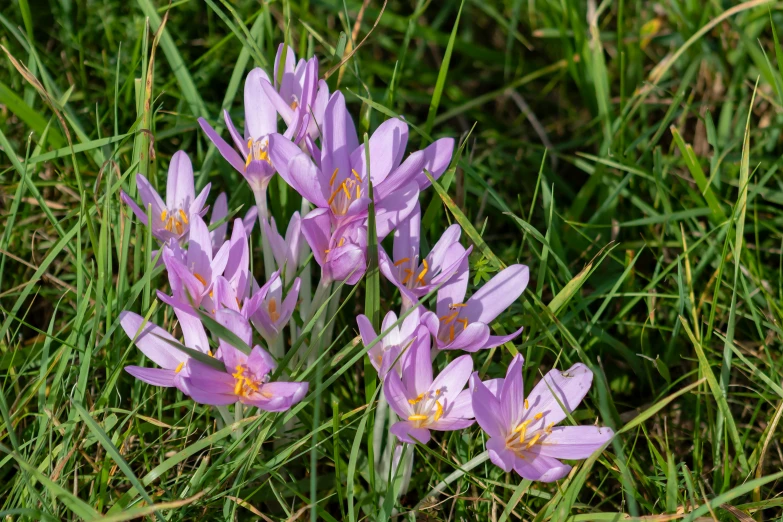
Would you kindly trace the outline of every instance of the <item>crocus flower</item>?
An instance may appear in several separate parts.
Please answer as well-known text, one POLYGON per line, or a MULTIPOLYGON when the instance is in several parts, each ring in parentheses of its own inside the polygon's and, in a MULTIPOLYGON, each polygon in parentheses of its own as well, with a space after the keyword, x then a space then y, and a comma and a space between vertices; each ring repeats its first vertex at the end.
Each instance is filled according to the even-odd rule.
POLYGON ((284 237, 279 234, 276 223, 273 217, 262 222, 265 236, 268 238, 278 270, 284 271, 285 277, 285 281, 290 281, 296 274, 301 256, 302 247, 301 220, 299 212, 295 212, 290 220, 284 237))
POLYGON ((402 369, 402 378, 394 371, 388 372, 384 381, 383 390, 389 405, 402 420, 392 425, 391 432, 401 441, 413 444, 417 442, 425 444, 430 440, 430 430, 447 431, 463 429, 473 424, 473 410, 469 390, 463 390, 470 376, 473 366, 471 356, 464 355, 454 360, 433 380, 432 363, 429 336, 423 336, 427 341, 414 343, 402 369))
MULTIPOLYGON (((391 329, 388 334, 376 342, 374 346, 367 352, 371 363, 378 373, 380 378, 384 378, 394 363, 394 368, 397 373, 401 373, 401 369, 410 353, 410 348, 414 342, 429 342, 429 332, 420 325, 420 313, 418 308, 409 313, 399 326, 391 326, 399 320, 397 316, 393 311, 389 311, 382 322, 381 333, 391 329)), ((361 314, 356 318, 363 345, 368 346, 379 337, 376 333, 369 319, 365 315, 361 314)))
MULTIPOLYGON (((302 231, 312 251, 316 261, 322 269, 322 274, 321 278, 323 282, 342 281, 349 285, 353 285, 358 282, 366 271, 367 261, 367 228, 364 219, 358 218, 344 222, 333 231, 328 213, 322 209, 315 209, 302 222, 302 231)), ((383 237, 379 234, 379 240, 383 237)))
POLYGON ((327 210, 335 226, 343 220, 359 216, 366 218, 369 204, 369 183, 372 178, 376 213, 380 216, 392 214, 390 218, 395 226, 412 212, 420 190, 429 184, 424 173, 425 167, 436 179, 448 167, 453 149, 453 140, 445 137, 402 162, 407 142, 408 132, 407 123, 395 117, 382 123, 369 140, 370 154, 369 178, 364 145, 359 145, 355 128, 346 107, 343 95, 338 91, 332 95, 325 109, 321 140, 322 148, 315 162, 284 137, 277 135, 270 136, 270 157, 284 180, 316 207, 327 210))
POLYGON ((468 265, 466 257, 457 272, 448 283, 442 286, 438 292, 437 301, 437 314, 428 311, 422 315, 422 323, 426 324, 431 333, 435 337, 437 346, 443 350, 459 349, 470 352, 497 346, 511 340, 521 333, 522 328, 511 334, 502 336, 490 335, 489 324, 502 312, 518 299, 526 287, 529 279, 529 268, 524 265, 511 265, 497 274, 477 291, 464 303, 468 279, 468 265))
MULTIPOLYGON (((269 382, 270 375, 276 366, 274 359, 261 346, 254 346, 249 356, 221 339, 217 356, 226 370, 222 371, 195 360, 191 360, 189 374, 186 380, 186 385, 193 400, 200 403, 214 405, 225 405, 239 402, 273 412, 285 411, 304 397, 308 389, 308 382, 269 382)), ((243 316, 232 310, 225 309, 217 312, 216 317, 218 322, 240 338, 246 345, 251 345, 252 331, 248 322, 243 316)))
POLYGON ((490 437, 486 444, 492 462, 507 472, 513 469, 525 479, 546 482, 551 482, 565 477, 571 469, 570 465, 562 463, 558 459, 585 459, 604 446, 614 435, 610 428, 594 426, 574 426, 556 427, 567 415, 577 407, 589 390, 593 375, 585 365, 578 363, 565 371, 551 370, 533 389, 525 398, 522 375, 523 359, 521 355, 516 355, 507 370, 506 378, 482 382, 475 373, 471 378, 472 402, 476 419, 481 427, 490 437))
MULTIPOLYGON (((186 383, 182 380, 188 375, 188 362, 193 359, 170 343, 178 343, 170 334, 158 326, 148 322, 138 314, 128 311, 123 311, 120 315, 120 324, 128 336, 143 353, 161 368, 151 368, 135 366, 126 366, 125 370, 138 379, 149 384, 164 387, 175 387, 188 394, 186 383)), ((200 322, 187 324, 180 322, 186 347, 210 354, 207 336, 200 322)), ((179 316, 182 311, 175 309, 175 313, 179 316)))
MULTIPOLYGON (((220 193, 212 206, 210 218, 210 226, 211 226, 225 219, 228 214, 228 201, 226 193, 220 193)), ((228 222, 224 221, 215 227, 210 233, 212 243, 213 253, 216 253, 225 242, 228 228, 228 222)), ((242 219, 242 221, 245 227, 246 235, 251 236, 258 214, 258 208, 253 204, 242 219)))
POLYGON ((421 214, 420 207, 417 202, 416 209, 395 229, 392 260, 382 248, 379 253, 379 269, 389 281, 401 290, 404 307, 409 308, 439 285, 447 281, 453 276, 472 250, 472 246, 466 250, 459 242, 461 230, 458 224, 453 224, 448 228, 426 256, 421 256, 420 247, 420 236, 421 214))
POLYGON ((329 89, 325 81, 318 79, 318 60, 314 56, 308 60, 301 59, 297 62, 295 52, 291 47, 280 43, 276 55, 273 73, 273 85, 268 81, 262 81, 262 87, 265 93, 285 123, 290 127, 298 123, 296 118, 303 118, 307 115, 311 116, 306 128, 307 138, 314 141, 318 136, 326 104, 329 98, 329 89), (278 82, 278 72, 283 74, 278 82), (281 67, 284 51, 285 57, 281 67))
POLYGON ((145 226, 149 226, 147 222, 147 208, 151 206, 152 225, 152 235, 163 243, 171 239, 180 240, 186 237, 190 227, 191 216, 196 215, 203 216, 209 208, 204 206, 212 184, 208 184, 196 197, 193 170, 190 159, 184 151, 178 151, 171 159, 167 177, 166 200, 165 204, 146 177, 139 173, 136 177, 137 188, 142 202, 141 208, 125 191, 121 191, 121 200, 128 205, 137 217, 145 226))
POLYGON ((268 344, 272 345, 282 332, 283 328, 289 321, 296 306, 301 282, 299 278, 295 278, 287 295, 283 298, 283 283, 278 271, 274 272, 267 283, 251 296, 252 304, 246 305, 247 313, 251 313, 250 317, 253 324, 268 344))

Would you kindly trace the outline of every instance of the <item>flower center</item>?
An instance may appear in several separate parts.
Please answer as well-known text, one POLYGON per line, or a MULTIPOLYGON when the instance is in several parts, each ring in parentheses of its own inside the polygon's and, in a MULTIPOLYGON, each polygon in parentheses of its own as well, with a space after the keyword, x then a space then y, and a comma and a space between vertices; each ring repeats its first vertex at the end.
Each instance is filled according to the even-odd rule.
POLYGON ((241 397, 247 397, 253 393, 258 393, 260 388, 265 382, 265 378, 257 378, 253 372, 249 371, 247 367, 243 365, 237 365, 235 368, 236 372, 231 375, 235 378, 234 394, 241 397))
POLYGON ((438 337, 442 342, 452 342, 456 336, 466 329, 469 323, 468 319, 463 317, 459 317, 460 313, 460 308, 463 308, 467 305, 463 303, 449 304, 450 313, 444 316, 439 317, 440 323, 440 327, 438 337))
POLYGON ((289 105, 292 110, 296 110, 297 109, 299 105, 299 101, 296 95, 291 95, 291 98, 292 100, 289 105))
POLYGON ((277 304, 276 300, 273 296, 267 304, 267 308, 269 316, 272 322, 276 322, 280 319, 280 314, 277 309, 277 304))
POLYGON ((434 391, 424 392, 417 397, 408 401, 413 407, 413 414, 408 416, 407 420, 413 423, 415 428, 420 428, 425 427, 439 420, 442 416, 444 412, 443 406, 438 398, 444 389, 440 388, 434 391))
POLYGON ((334 214, 338 216, 342 216, 346 214, 352 201, 361 197, 362 189, 362 180, 358 173, 353 168, 351 171, 352 176, 349 176, 340 183, 335 185, 336 179, 340 168, 336 168, 333 173, 330 179, 329 185, 332 192, 327 202, 334 214))
POLYGON ((250 138, 247 143, 248 151, 246 160, 245 171, 252 161, 254 160, 261 161, 266 161, 271 167, 271 161, 268 152, 268 139, 257 140, 250 138))
POLYGON ((425 278, 429 273, 430 267, 427 259, 422 259, 420 268, 418 265, 418 256, 414 256, 412 259, 406 257, 394 263, 394 267, 398 267, 398 279, 401 279, 401 283, 408 288, 416 288, 428 284, 429 278, 425 278))
POLYGON ((177 235, 182 235, 186 226, 190 223, 187 215, 182 209, 178 209, 170 213, 166 208, 160 213, 160 219, 164 226, 164 229, 170 232, 176 231, 177 235))
MULTIPOLYGON (((521 458, 525 458, 524 453, 540 442, 540 438, 551 433, 554 422, 543 428, 538 428, 530 430, 528 428, 530 424, 541 419, 544 414, 540 412, 531 417, 521 422, 506 438, 506 447, 512 451, 521 458)), ((525 399, 525 408, 529 408, 529 403, 525 399)))

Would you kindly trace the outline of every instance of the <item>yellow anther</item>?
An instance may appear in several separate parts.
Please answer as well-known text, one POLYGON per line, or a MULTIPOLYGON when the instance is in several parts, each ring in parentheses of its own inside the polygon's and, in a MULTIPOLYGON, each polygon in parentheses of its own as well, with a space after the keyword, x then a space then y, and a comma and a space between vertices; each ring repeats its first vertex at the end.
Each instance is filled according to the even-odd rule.
POLYGON ((449 334, 449 342, 453 341, 455 336, 455 328, 454 324, 452 324, 450 325, 449 334))
POLYGON ((328 254, 331 250, 332 249, 325 249, 324 252, 324 254, 328 254))
POLYGON ((513 431, 513 433, 517 433, 524 430, 529 423, 530 425, 531 420, 529 419, 525 421, 524 421, 517 426, 513 431))
POLYGON ((534 414, 534 419, 537 420, 541 419, 543 416, 544 415, 543 412, 540 412, 535 415, 534 414))
POLYGON ((252 149, 253 141, 254 141, 251 137, 247 142, 247 146, 249 150, 252 149))
POLYGON ((410 421, 420 421, 428 419, 428 415, 419 414, 415 414, 417 415, 412 415, 408 417, 409 422, 410 421))
POLYGON ((179 209, 179 213, 181 221, 185 224, 188 224, 189 222, 187 215, 182 209, 179 209))
POLYGON ((185 363, 181 361, 177 367, 176 366, 175 373, 179 373, 182 369, 183 368, 185 363))
POLYGON ((410 261, 410 258, 406 257, 394 263, 394 266, 399 266, 410 261))
POLYGON ((345 243, 345 238, 343 237, 341 237, 340 241, 338 243, 338 247, 342 247, 345 243))
POLYGON ((166 223, 164 227, 164 229, 170 232, 172 231, 172 222, 170 218, 166 223))
POLYGON ((214 357, 213 352, 210 350, 209 349, 207 353, 209 357, 214 357))
POLYGON ((467 306, 465 303, 457 303, 455 304, 451 304, 449 305, 449 309, 453 310, 457 308, 461 308, 467 306))
POLYGON ((440 321, 441 321, 447 324, 452 322, 458 315, 459 312, 456 311, 448 315, 440 317, 440 321))
POLYGON ((546 426, 545 431, 548 435, 549 434, 552 432, 552 427, 553 427, 555 423, 553 422, 546 426))
POLYGON ((404 270, 407 275, 405 277, 402 282, 402 284, 407 284, 413 274, 412 270, 408 269, 406 269, 404 270))
POLYGON ((242 365, 237 365, 235 368, 236 372, 231 375, 235 378, 241 378, 242 374, 243 374, 245 369, 242 365))
POLYGON ((211 290, 210 289, 209 296, 212 299, 214 299, 214 292, 211 290))
POLYGON ((339 170, 339 168, 335 168, 335 169, 330 179, 329 185, 332 186, 334 183, 339 170))
POLYGON ((242 395, 242 383, 244 379, 245 378, 239 377, 236 381, 234 389, 234 394, 237 395, 242 395))
POLYGON ((524 401, 524 405, 525 409, 529 409, 529 403, 528 399, 525 399, 524 401))
POLYGON ((245 169, 247 169, 253 158, 253 155, 251 150, 246 157, 245 169))
POLYGON ((356 187, 356 199, 359 199, 361 195, 361 192, 360 187, 358 184, 356 187))
POLYGON ((351 171, 353 176, 360 182, 362 181, 361 177, 360 176, 355 169, 352 169, 351 171))
POLYGON ((298 107, 298 102, 295 100, 293 100, 290 105, 290 107, 292 110, 296 110, 298 107))
POLYGON ((525 449, 530 449, 538 440, 541 436, 541 432, 535 434, 528 444, 527 444, 525 449))
POLYGON ((428 272, 429 268, 428 263, 425 258, 422 262, 423 267, 424 267, 416 279, 418 283, 422 283, 423 279, 428 272))
POLYGON ((183 234, 183 229, 182 224, 178 221, 177 220, 174 224, 178 234, 180 235, 183 234))
POLYGON ((268 310, 270 318, 274 323, 280 318, 280 314, 277 310, 277 304, 275 298, 271 298, 268 304, 268 310))
POLYGON ((258 386, 255 382, 248 379, 245 379, 245 386, 249 388, 254 391, 259 391, 259 387, 258 386))
MULTIPOLYGON (((204 277, 197 273, 194 273, 193 275, 201 284, 206 286, 208 284, 207 283, 204 277)), ((213 292, 210 292, 210 296, 211 298, 211 293, 213 292)))
POLYGON ((237 298, 239 297, 235 297, 235 300, 238 308, 241 309, 241 303, 239 299, 237 298))
POLYGON ((468 324, 468 319, 464 318, 460 318, 462 319, 457 319, 456 322, 461 323, 463 326, 463 330, 467 328, 468 324))
POLYGON ((408 399, 408 402, 413 405, 414 405, 421 401, 424 397, 424 392, 417 397, 413 399, 408 399))
POLYGON ((167 210, 164 209, 161 213, 160 216, 161 221, 166 221, 167 215, 168 215, 167 210))
POLYGON ((341 185, 341 187, 346 196, 349 200, 351 199, 351 195, 350 192, 349 192, 345 182, 344 181, 341 185))
POLYGON ((438 421, 438 420, 443 414, 443 408, 440 402, 436 400, 436 412, 434 416, 434 421, 438 421))
POLYGON ((332 193, 327 201, 328 205, 332 205, 333 202, 336 196, 342 189, 345 183, 341 183, 332 193))

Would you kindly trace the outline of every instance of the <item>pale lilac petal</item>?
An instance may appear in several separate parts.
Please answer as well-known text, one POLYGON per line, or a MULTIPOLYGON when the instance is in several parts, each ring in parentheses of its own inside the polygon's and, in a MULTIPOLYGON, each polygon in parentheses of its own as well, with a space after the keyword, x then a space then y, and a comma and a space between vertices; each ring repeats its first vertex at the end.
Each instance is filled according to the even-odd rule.
POLYGON ((223 113, 226 126, 237 150, 241 153, 240 157, 242 158, 243 165, 244 167, 244 159, 246 159, 249 152, 246 142, 235 126, 229 114, 228 110, 224 109, 223 113))
POLYGON ((227 373, 216 370, 210 366, 193 359, 189 363, 189 375, 186 380, 189 394, 194 401, 198 403, 214 405, 224 405, 236 403, 239 398, 233 392, 236 380, 227 373))
MULTIPOLYGON (((417 339, 408 350, 409 355, 406 358, 406 363, 402 369, 402 374, 403 382, 410 396, 414 398, 432 389, 433 381, 432 362, 429 336, 424 336, 417 339)), ((442 380, 448 380, 448 373, 445 379, 440 374, 438 378, 442 380)), ((456 377, 461 377, 458 373, 456 377)))
MULTIPOLYGON (((356 317, 358 327, 362 341, 365 346, 369 346, 372 342, 376 340, 378 336, 374 330, 370 321, 365 315, 361 314, 356 317)), ((375 344, 374 348, 382 346, 380 340, 375 344)))
POLYGON ((408 400, 417 396, 409 396, 399 376, 396 372, 389 372, 384 380, 383 389, 384 394, 389 405, 398 416, 405 419, 414 413, 408 400))
POLYGON ((175 209, 187 209, 193 201, 195 197, 195 192, 193 171, 192 164, 187 154, 183 151, 177 151, 172 158, 169 167, 167 179, 167 188, 166 199, 167 207, 173 211, 175 209))
POLYGON ((610 428, 593 426, 568 426, 552 428, 551 432, 540 439, 539 443, 530 448, 529 452, 560 459, 574 460, 587 458, 600 449, 613 438, 614 433, 610 428))
POLYGON ((279 270, 285 265, 287 249, 287 245, 285 240, 278 232, 276 223, 274 217, 270 217, 269 220, 262 220, 263 231, 271 247, 273 256, 279 270))
POLYGON ((397 437, 402 442, 413 444, 419 443, 426 444, 430 441, 430 433, 428 429, 424 428, 415 428, 409 421, 400 421, 392 425, 390 429, 391 433, 397 437))
MULTIPOLYGON (((408 140, 408 125, 403 120, 396 118, 391 118, 380 125, 369 139, 370 155, 370 175, 374 185, 378 185, 383 182, 392 170, 397 168, 402 160, 408 140)), ((362 144, 351 153, 351 167, 356 170, 360 177, 364 180, 367 173, 365 148, 362 144)))
POLYGON ((332 248, 326 262, 325 271, 333 281, 343 281, 349 285, 355 285, 361 278, 366 270, 367 263, 365 250, 354 244, 346 244, 345 246, 337 248, 332 248))
POLYGON ((345 105, 345 100, 341 92, 337 91, 331 97, 325 109, 321 139, 322 151, 321 159, 322 171, 330 177, 336 168, 342 180, 350 174, 351 167, 350 160, 350 154, 358 145, 358 140, 355 128, 345 105))
POLYGON ((295 188, 303 197, 318 207, 328 207, 329 191, 328 183, 324 183, 322 178, 318 169, 308 156, 301 152, 300 154, 291 159, 287 168, 291 181, 291 186, 295 188))
POLYGON ((522 478, 533 481, 546 482, 553 482, 561 479, 567 476, 572 467, 553 458, 541 455, 535 455, 531 453, 526 454, 531 457, 524 459, 517 457, 514 463, 514 469, 522 478))
POLYGON ((507 425, 505 425, 501 412, 500 402, 494 394, 482 383, 478 377, 478 373, 474 373, 471 377, 472 395, 472 405, 475 418, 478 423, 485 432, 492 438, 505 439, 506 435, 511 431, 507 425))
POLYGON ((455 401, 465 387, 470 377, 473 370, 473 363, 470 355, 464 355, 455 359, 450 363, 446 367, 429 386, 429 391, 435 391, 440 390, 441 393, 448 402, 455 401))
MULTIPOLYGON (((325 112, 330 96, 328 84, 323 80, 318 80, 316 97, 310 111, 313 117, 308 130, 308 135, 309 141, 315 140, 323 129, 325 112)), ((320 150, 318 156, 317 164, 320 160, 320 150)), ((312 146, 308 142, 308 150, 312 146)))
POLYGON ((430 264, 433 269, 441 268, 449 266, 455 262, 457 257, 465 250, 452 250, 453 246, 458 243, 461 233, 461 229, 459 225, 455 223, 447 228, 433 247, 427 257, 430 259, 430 264))
POLYGON ((507 335, 497 336, 490 335, 486 343, 485 344, 484 348, 493 348, 501 345, 512 340, 522 333, 524 327, 520 327, 517 331, 507 335))
POLYGON ((451 138, 443 138, 436 141, 423 150, 415 152, 408 156, 398 169, 391 173, 384 182, 377 187, 376 199, 382 199, 395 191, 400 187, 404 186, 411 182, 415 182, 422 191, 430 185, 424 172, 425 168, 436 180, 444 172, 450 163, 455 141, 451 138))
POLYGON ((244 227, 241 219, 235 219, 233 226, 232 235, 230 241, 229 259, 223 274, 236 291, 237 297, 241 300, 246 294, 248 288, 249 276, 249 249, 248 242, 244 227))
POLYGON ((193 201, 190 206, 185 212, 189 214, 189 215, 196 214, 203 216, 207 209, 205 205, 207 199, 211 188, 211 183, 208 183, 193 201))
POLYGON ((188 270, 184 263, 178 260, 176 254, 172 253, 170 249, 164 248, 162 256, 163 262, 166 268, 170 285, 175 298, 178 300, 193 306, 199 306, 205 288, 203 284, 188 270))
POLYGON ((285 43, 281 42, 276 53, 273 72, 274 80, 274 87, 280 91, 281 95, 287 98, 293 94, 294 76, 296 61, 296 56, 294 51, 290 46, 286 46, 285 43), (281 64, 282 57, 285 53, 285 61, 281 64))
MULTIPOLYGON (((212 206, 210 221, 210 226, 225 219, 228 214, 228 202, 226 193, 222 192, 218 196, 212 206)), ((210 231, 211 242, 214 256, 220 247, 224 244, 226 236, 228 223, 225 221, 210 231)))
POLYGON ((403 340, 400 336, 399 328, 392 326, 398 321, 397 316, 393 311, 389 311, 384 318, 381 325, 381 333, 390 330, 384 339, 384 345, 400 345, 403 340))
POLYGON ((518 457, 506 446, 506 442, 504 438, 500 436, 492 436, 486 443, 487 451, 488 451, 491 462, 502 469, 506 472, 510 472, 514 468, 514 464, 518 457))
POLYGON ((185 362, 188 358, 186 354, 168 342, 178 343, 170 334, 161 328, 148 322, 144 325, 144 318, 137 314, 124 310, 120 315, 120 324, 130 339, 135 339, 134 343, 149 359, 162 368, 172 370, 176 369, 180 363, 185 362), (136 335, 143 323, 144 327, 136 337, 136 335))
POLYGON ((190 231, 188 239, 187 261, 187 265, 193 272, 206 280, 208 285, 212 277, 211 271, 212 249, 212 243, 208 228, 201 217, 197 215, 192 215, 190 222, 190 231))
POLYGON ((450 305, 464 302, 466 292, 469 279, 469 261, 466 256, 462 261, 451 279, 438 290, 436 312, 441 317, 450 314, 450 305))
POLYGON ((208 338, 206 332, 200 319, 191 306, 186 303, 177 300, 167 295, 162 292, 158 291, 157 295, 160 300, 173 308, 174 312, 178 319, 183 336, 185 346, 206 353, 210 350, 208 338))
POLYGON ((308 213, 306 217, 302 219, 301 226, 301 230, 318 264, 323 267, 326 262, 326 250, 329 249, 329 245, 331 234, 331 220, 329 214, 329 210, 324 208, 320 208, 308 213))
POLYGON ((552 370, 546 374, 544 378, 539 381, 527 397, 530 406, 529 415, 534 415, 538 413, 543 413, 542 426, 552 423, 557 424, 567 417, 560 404, 564 406, 568 412, 574 411, 588 392, 592 382, 593 374, 583 363, 577 363, 566 371, 552 370))
MULTIPOLYGON (((248 346, 252 344, 252 330, 249 323, 246 318, 239 313, 229 309, 221 309, 216 312, 215 317, 217 322, 234 334, 248 346)), ((231 344, 220 338, 221 346, 225 343, 231 344)))
POLYGON ((449 401, 444 404, 444 417, 466 419, 473 419, 475 415, 474 416, 472 401, 472 389, 464 389, 453 401, 449 401))
POLYGON ((440 347, 442 350, 461 350, 472 353, 485 348, 486 343, 489 336, 489 327, 482 323, 471 323, 462 332, 457 335, 453 341, 440 347))
POLYGON ((245 230, 247 236, 250 237, 255 226, 255 224, 258 218, 258 207, 254 205, 250 207, 242 220, 245 230))
POLYGON ((278 93, 272 85, 272 84, 267 81, 261 81, 261 87, 264 93, 274 108, 286 124, 290 124, 294 118, 294 111, 286 100, 290 100, 290 92, 287 96, 282 93, 278 93))
POLYGON ((524 385, 522 373, 524 360, 521 354, 517 354, 512 360, 508 367, 504 385, 500 392, 499 398, 501 406, 501 412, 506 426, 514 428, 521 423, 526 412, 524 405, 524 385))
POLYGON ((159 217, 166 206, 163 201, 155 190, 145 176, 137 173, 136 178, 137 187, 139 195, 142 201, 141 210, 145 215, 150 204, 153 206, 151 211, 154 222, 159 221, 159 217))
POLYGON ((132 211, 143 225, 147 226, 147 215, 125 191, 121 189, 120 193, 121 201, 126 204, 130 207, 132 211))
POLYGON ((516 264, 508 267, 497 274, 477 291, 473 295, 467 302, 464 313, 470 320, 489 324, 501 313, 517 300, 527 286, 529 278, 529 268, 524 265, 516 264))
POLYGON ((433 260, 432 265, 440 267, 440 272, 430 280, 429 284, 425 285, 427 293, 438 284, 449 282, 455 275, 473 250, 473 244, 466 249, 460 243, 454 243, 447 249, 443 258, 438 261, 438 266, 433 260))
MULTIPOLYGON (((289 165, 294 158, 300 155, 306 156, 297 145, 279 134, 273 134, 269 136, 268 148, 270 160, 281 177, 295 190, 301 193, 301 190, 297 183, 298 179, 293 179, 289 169, 289 165)), ((307 182, 312 185, 312 180, 307 182)))
POLYGON ((282 302, 279 310, 280 316, 277 323, 280 329, 288 322, 292 315, 297 303, 301 284, 301 278, 296 278, 290 288, 288 293, 282 302))
MULTIPOLYGON (((421 210, 419 202, 417 201, 413 210, 406 219, 402 220, 395 230, 393 246, 393 258, 396 263, 405 258, 409 258, 412 260, 419 255, 420 244, 421 210)), ((443 239, 442 237, 433 249, 433 251, 443 239)))
POLYGON ((402 188, 380 201, 376 205, 376 230, 379 241, 388 235, 395 227, 412 213, 418 204, 419 190, 415 184, 410 184, 402 188))
POLYGON ((305 136, 305 142, 308 152, 319 169, 323 168, 322 167, 321 162, 321 152, 317 145, 315 144, 309 136, 305 136))
POLYGON ((173 387, 176 374, 174 370, 157 368, 149 368, 130 365, 124 368, 127 373, 144 382, 155 386, 166 387, 173 387))
POLYGON ((220 136, 207 122, 204 118, 198 118, 198 122, 207 137, 215 146, 223 158, 236 170, 241 173, 244 173, 245 163, 235 149, 220 136))
POLYGON ((290 399, 292 405, 299 402, 305 397, 309 388, 309 383, 305 382, 278 382, 266 383, 261 389, 261 391, 276 396, 284 397, 290 399))
POLYGON ((230 242, 223 242, 221 246, 214 255, 211 265, 212 278, 213 280, 218 276, 223 274, 229 259, 230 249, 230 242))
POLYGON ((248 75, 245 82, 244 91, 245 129, 245 139, 259 139, 269 134, 276 132, 277 128, 277 114, 269 99, 264 92, 261 85, 262 80, 270 81, 267 75, 261 68, 254 68, 248 75))

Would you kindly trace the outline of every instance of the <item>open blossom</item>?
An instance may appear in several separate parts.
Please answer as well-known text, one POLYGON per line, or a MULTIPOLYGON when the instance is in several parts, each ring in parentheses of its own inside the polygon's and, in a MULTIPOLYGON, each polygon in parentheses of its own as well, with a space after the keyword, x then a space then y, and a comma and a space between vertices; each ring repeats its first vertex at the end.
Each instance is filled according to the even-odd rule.
POLYGON ((400 325, 392 327, 399 319, 393 311, 389 311, 382 322, 381 331, 377 335, 368 317, 362 314, 357 316, 357 323, 363 344, 368 347, 380 334, 390 329, 389 333, 377 341, 373 347, 369 349, 368 354, 371 363, 378 373, 379 377, 383 379, 394 364, 394 368, 397 373, 401 373, 401 369, 411 352, 410 347, 415 343, 429 342, 429 332, 420 323, 420 311, 416 308, 404 319, 400 325))
POLYGON ((190 228, 190 220, 192 215, 203 216, 209 208, 204 206, 209 193, 210 183, 196 196, 192 164, 185 151, 179 151, 172 157, 167 176, 166 199, 165 203, 146 177, 139 173, 136 177, 137 188, 142 202, 141 208, 125 191, 121 191, 121 200, 128 205, 143 225, 149 226, 147 218, 147 208, 151 206, 151 212, 152 222, 151 227, 153 236, 163 243, 172 239, 179 241, 185 238, 190 228))
POLYGON ((418 192, 427 187, 429 183, 424 173, 425 168, 437 179, 446 169, 451 159, 453 140, 449 138, 440 139, 422 151, 412 154, 403 162, 408 136, 407 123, 395 117, 382 123, 369 139, 370 166, 368 170, 364 145, 359 145, 355 128, 346 107, 343 95, 338 91, 332 95, 325 109, 320 151, 313 151, 313 160, 283 136, 275 135, 270 136, 270 156, 284 180, 320 210, 327 210, 335 227, 345 220, 359 216, 366 218, 369 205, 369 181, 373 182, 375 207, 378 218, 379 236, 386 235, 381 233, 381 221, 389 221, 392 226, 388 228, 387 233, 411 213, 418 199, 418 192))
POLYGON ((290 319, 296 306, 301 282, 299 278, 295 278, 287 295, 283 296, 283 282, 278 270, 272 274, 269 280, 252 297, 253 303, 247 306, 249 316, 253 324, 268 344, 273 344, 280 335, 284 327, 290 319))
MULTIPOLYGON (((228 199, 226 193, 222 192, 218 196, 212 206, 210 217, 210 226, 223 221, 214 228, 210 233, 213 251, 213 256, 225 242, 228 228, 228 221, 224 221, 228 214, 228 199)), ((258 209, 255 205, 250 208, 242 219, 242 221, 245 227, 246 235, 251 236, 258 214, 258 209)))
POLYGON ((577 407, 589 390, 593 376, 591 371, 580 362, 565 371, 551 370, 533 389, 525 398, 522 375, 523 359, 521 355, 516 355, 507 369, 506 378, 482 382, 475 373, 471 378, 472 402, 476 418, 481 427, 490 437, 486 444, 492 462, 507 472, 514 470, 525 479, 546 482, 551 482, 565 477, 571 469, 570 465, 562 463, 558 459, 585 459, 604 446, 615 435, 610 428, 594 426, 555 426, 577 407))
MULTIPOLYGON (((273 412, 285 411, 305 397, 309 384, 305 382, 270 382, 270 375, 276 366, 274 359, 261 346, 254 346, 248 355, 221 339, 216 358, 221 361, 224 367, 222 371, 194 359, 189 362, 189 374, 185 380, 188 391, 193 400, 200 403, 214 405, 225 405, 239 402, 273 412)), ((232 310, 225 309, 217 312, 216 317, 218 322, 240 338, 247 345, 252 345, 252 331, 248 322, 243 316, 232 310)))
POLYGON ((437 346, 443 350, 459 349, 470 352, 497 346, 512 339, 521 333, 522 328, 511 334, 502 336, 490 335, 489 324, 501 313, 519 298, 526 287, 529 279, 529 268, 524 265, 511 265, 497 274, 477 291, 464 303, 468 279, 468 263, 465 257, 456 275, 438 291, 437 302, 437 314, 427 311, 422 317, 422 323, 426 324, 436 341, 437 346))
POLYGON ((391 431, 400 441, 413 444, 417 442, 425 444, 430 440, 430 430, 447 431, 463 429, 473 424, 474 415, 469 390, 464 390, 473 368, 472 360, 469 355, 464 355, 454 360, 433 380, 432 364, 429 335, 425 342, 415 343, 410 347, 410 354, 404 361, 401 378, 395 371, 388 372, 384 381, 383 390, 389 405, 402 420, 392 425, 391 431))
POLYGON ((295 52, 291 47, 281 43, 276 54, 273 75, 273 84, 262 82, 262 88, 280 116, 289 127, 300 124, 306 116, 310 116, 306 129, 306 136, 311 142, 319 136, 319 126, 322 122, 324 112, 329 96, 328 86, 324 80, 318 80, 318 61, 315 56, 307 60, 301 59, 297 62, 295 52), (282 73, 278 82, 278 71, 282 73), (281 70, 281 62, 284 58, 284 62, 281 70))
MULTIPOLYGON (((149 368, 130 365, 125 367, 126 371, 141 381, 157 386, 166 387, 176 387, 187 394, 187 387, 183 379, 188 376, 188 362, 192 359, 184 352, 170 343, 178 344, 174 337, 157 325, 147 322, 138 314, 124 310, 120 315, 120 324, 128 336, 145 355, 160 368, 149 368)), ((186 347, 210 354, 207 336, 200 322, 180 323, 186 347)), ((182 311, 175 308, 175 312, 179 318, 182 311)))
POLYGON ((379 265, 381 273, 400 290, 405 307, 411 307, 440 284, 446 282, 455 274, 462 263, 472 251, 472 246, 466 250, 459 242, 461 230, 458 224, 453 224, 448 228, 426 256, 421 256, 420 245, 421 210, 418 202, 413 213, 395 229, 392 260, 382 248, 379 253, 379 265))
POLYGON ((262 222, 265 236, 268 238, 277 268, 285 274, 285 281, 290 281, 297 272, 302 254, 303 250, 300 213, 295 212, 290 220, 284 237, 279 234, 276 223, 273 217, 262 222))
POLYGON ((302 220, 302 232, 312 250, 314 258, 323 271, 321 277, 323 282, 342 281, 349 285, 353 285, 358 282, 366 271, 367 263, 367 227, 364 219, 358 218, 343 223, 335 229, 332 228, 331 220, 327 212, 322 209, 317 209, 302 220))

